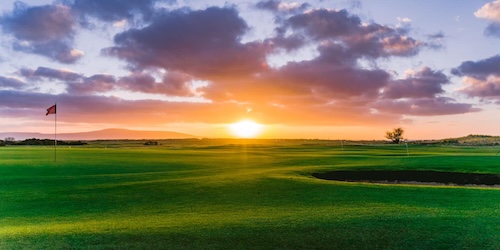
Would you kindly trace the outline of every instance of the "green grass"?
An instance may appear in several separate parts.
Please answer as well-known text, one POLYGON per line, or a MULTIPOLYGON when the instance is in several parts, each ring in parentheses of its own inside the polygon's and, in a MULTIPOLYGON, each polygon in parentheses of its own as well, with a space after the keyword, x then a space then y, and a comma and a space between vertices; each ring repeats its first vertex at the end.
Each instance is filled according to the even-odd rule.
POLYGON ((282 249, 296 248, 325 249, 500 249, 500 188, 393 185, 337 182, 315 179, 309 175, 314 172, 341 169, 413 169, 489 173, 500 173, 500 156, 495 156, 500 147, 455 147, 410 145, 410 157, 406 157, 406 148, 400 145, 345 145, 343 150, 336 144, 317 143, 253 141, 233 141, 226 143, 215 141, 163 143, 161 147, 145 147, 131 142, 106 148, 101 145, 58 149, 58 162, 53 162, 53 149, 49 147, 0 147, 0 249, 100 249, 205 248, 282 249))

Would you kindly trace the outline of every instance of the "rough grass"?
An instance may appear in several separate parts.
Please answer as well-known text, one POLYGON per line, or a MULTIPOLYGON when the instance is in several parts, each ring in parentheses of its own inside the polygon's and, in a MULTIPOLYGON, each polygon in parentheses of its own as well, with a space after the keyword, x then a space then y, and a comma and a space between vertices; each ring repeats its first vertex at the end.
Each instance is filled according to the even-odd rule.
POLYGON ((127 143, 125 148, 115 143, 113 148, 58 148, 58 162, 53 162, 53 149, 41 147, 0 147, 0 249, 29 249, 106 248, 136 249, 167 248, 173 249, 186 248, 206 249, 211 248, 276 249, 295 248, 348 249, 500 249, 500 189, 350 183, 320 180, 309 176, 313 172, 342 169, 429 170, 486 173, 499 173, 500 157, 495 157, 498 147, 466 147, 410 146, 410 157, 406 157, 406 149, 400 145, 345 145, 343 151, 339 146, 293 142, 243 142, 179 143, 157 147, 144 147, 127 143))

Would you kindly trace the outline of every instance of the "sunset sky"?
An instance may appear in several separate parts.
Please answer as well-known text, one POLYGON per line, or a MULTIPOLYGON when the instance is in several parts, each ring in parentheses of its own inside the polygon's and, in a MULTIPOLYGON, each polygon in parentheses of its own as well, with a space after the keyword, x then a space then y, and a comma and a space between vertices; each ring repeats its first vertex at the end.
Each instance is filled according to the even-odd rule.
POLYGON ((314 1, 301 2, 277 1, 113 0, 38 0, 22 1, 2 0, 0 7, 0 132, 36 132, 51 133, 54 129, 54 115, 45 116, 46 109, 57 102, 58 133, 76 132, 115 128, 174 131, 206 137, 232 137, 231 125, 246 120, 260 124, 261 138, 383 139, 386 131, 396 127, 404 127, 407 139, 435 139, 476 134, 500 135, 500 0, 412 1, 408 0, 314 1))

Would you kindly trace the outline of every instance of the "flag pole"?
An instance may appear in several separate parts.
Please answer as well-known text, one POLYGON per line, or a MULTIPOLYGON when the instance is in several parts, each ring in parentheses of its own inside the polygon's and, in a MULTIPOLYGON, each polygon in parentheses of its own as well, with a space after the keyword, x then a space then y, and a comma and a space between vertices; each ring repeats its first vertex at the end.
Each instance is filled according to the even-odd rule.
POLYGON ((56 162, 57 146, 57 101, 55 104, 55 123, 54 138, 55 138, 54 143, 54 162, 56 162))

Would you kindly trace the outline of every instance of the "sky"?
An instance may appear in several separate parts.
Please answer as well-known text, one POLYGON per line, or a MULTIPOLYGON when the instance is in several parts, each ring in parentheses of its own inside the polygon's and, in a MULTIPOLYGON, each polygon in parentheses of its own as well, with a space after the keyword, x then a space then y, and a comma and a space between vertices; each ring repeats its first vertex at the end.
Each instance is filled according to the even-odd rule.
POLYGON ((385 131, 401 126, 405 131, 405 137, 410 140, 458 137, 470 134, 500 135, 500 0, 413 1, 409 0, 309 1, 285 1, 273 0, 251 1, 139 0, 33 0, 21 1, 3 0, 0 9, 0 132, 35 132, 50 133, 54 131, 55 115, 46 116, 46 109, 57 103, 57 128, 59 133, 79 132, 115 128, 182 132, 203 137, 235 137, 230 128, 245 119, 260 124, 260 138, 384 139, 385 131))

